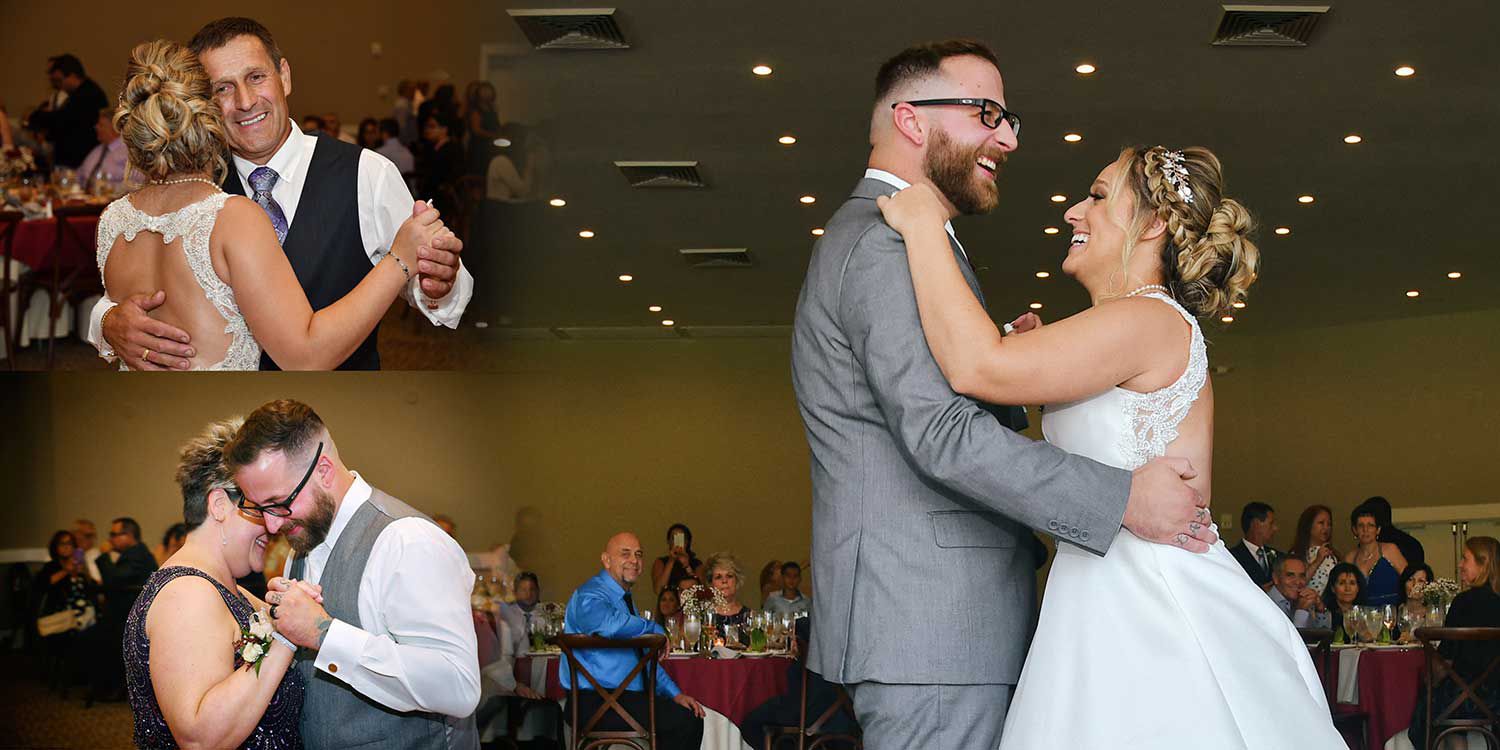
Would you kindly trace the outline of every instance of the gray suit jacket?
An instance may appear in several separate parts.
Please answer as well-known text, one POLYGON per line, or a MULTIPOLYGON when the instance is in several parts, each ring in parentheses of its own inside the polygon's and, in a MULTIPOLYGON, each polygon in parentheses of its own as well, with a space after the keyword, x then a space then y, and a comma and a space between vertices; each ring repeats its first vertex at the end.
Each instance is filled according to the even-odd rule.
MULTIPOLYGON (((1131 475, 1006 430, 987 408, 952 391, 929 352, 920 323, 903 240, 883 220, 873 198, 896 190, 879 180, 864 179, 830 220, 815 249, 797 307, 792 358, 794 386, 810 446, 813 497, 812 564, 818 591, 813 598, 811 668, 833 682, 909 684, 1015 684, 1035 619, 1035 572, 1027 526, 1102 555, 1121 527, 1131 475)), ((968 262, 959 253, 959 262, 976 296, 980 293, 968 262)))

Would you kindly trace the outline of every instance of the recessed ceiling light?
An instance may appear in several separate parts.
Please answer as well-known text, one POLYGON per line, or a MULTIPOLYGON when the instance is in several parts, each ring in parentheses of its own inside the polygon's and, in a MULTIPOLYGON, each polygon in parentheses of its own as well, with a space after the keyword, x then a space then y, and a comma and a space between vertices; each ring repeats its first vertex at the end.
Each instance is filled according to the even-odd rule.
POLYGON ((1461 272, 1454 271, 1447 274, 1447 278, 1452 279, 1459 279, 1463 276, 1461 272))
POLYGON ((1230 323, 1234 322, 1235 318, 1230 315, 1225 315, 1220 318, 1221 322, 1226 323, 1230 323))
POLYGON ((1053 235, 1058 234, 1060 230, 1056 227, 1047 227, 1043 229, 1044 234, 1053 235))
POLYGON ((663 308, 659 305, 652 305, 648 307, 648 311, 653 313, 657 313, 661 312, 663 308))
POLYGON ((1355 134, 1349 134, 1344 137, 1343 140, 1346 144, 1357 144, 1362 142, 1362 136, 1355 134))
POLYGON ((824 228, 818 227, 820 228, 815 228, 810 231, 813 236, 823 236, 825 232, 824 228))
POLYGON ((1067 196, 1060 194, 1055 194, 1050 196, 1050 200, 1055 203, 1061 203, 1067 201, 1067 196))
POLYGON ((675 325, 675 321, 671 319, 665 319, 661 321, 661 325, 670 327, 675 325))
POLYGON ((1096 66, 1089 63, 1083 63, 1075 66, 1075 72, 1084 75, 1088 75, 1094 73, 1096 70, 1096 66))
POLYGON ((1420 296, 1420 292, 1417 290, 1409 290, 1404 294, 1409 298, 1415 298, 1420 296))
POLYGON ((811 204, 815 203, 816 199, 813 195, 805 195, 801 197, 800 196, 799 201, 803 204, 811 204))
POLYGON ((1068 133, 1064 135, 1063 140, 1070 143, 1080 142, 1083 138, 1082 134, 1072 133, 1068 133))
POLYGON ((1030 309, 1034 310, 1038 310, 1043 308, 1043 304, 1039 302, 1034 302, 1029 305, 1030 309))
POLYGON ((590 239, 595 237, 595 232, 586 229, 580 231, 578 235, 581 238, 590 239))
POLYGON ((752 68, 752 73, 758 76, 762 76, 762 77, 771 75, 773 71, 771 67, 761 64, 763 65, 757 65, 752 68))
POLYGON ((797 141, 796 137, 789 135, 785 135, 778 138, 778 143, 785 145, 794 145, 797 141))
POLYGON ((1284 236, 1290 234, 1291 231, 1289 227, 1281 226, 1283 227, 1277 227, 1273 230, 1275 234, 1284 236))
POLYGON ((623 274, 617 277, 620 282, 628 283, 634 280, 633 275, 627 274, 623 274))
POLYGON ((511 139, 505 138, 498 138, 493 141, 494 146, 501 148, 506 148, 512 145, 511 139))
POLYGON ((1310 204, 1315 201, 1315 197, 1311 195, 1302 195, 1297 198, 1297 202, 1304 204, 1310 204))
POLYGON ((1243 301, 1237 301, 1231 304, 1234 309, 1243 309, 1247 307, 1247 303, 1243 301))
POLYGON ((1407 65, 1403 65, 1396 68, 1394 72, 1399 77, 1412 77, 1416 72, 1414 67, 1407 65))
POLYGON ((550 206, 557 207, 561 207, 566 206, 567 202, 561 198, 554 198, 548 201, 550 206))
POLYGON ((1039 271, 1034 275, 1039 279, 1046 279, 1050 277, 1050 272, 1046 271, 1039 271))

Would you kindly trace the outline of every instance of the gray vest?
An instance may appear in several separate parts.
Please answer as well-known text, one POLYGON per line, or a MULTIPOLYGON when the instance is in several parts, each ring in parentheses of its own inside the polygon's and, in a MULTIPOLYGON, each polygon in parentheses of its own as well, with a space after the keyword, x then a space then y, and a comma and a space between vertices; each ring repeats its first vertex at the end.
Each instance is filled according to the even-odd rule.
MULTIPOLYGON (((397 712, 360 694, 344 682, 314 668, 315 652, 298 653, 297 667, 307 680, 300 727, 304 744, 309 750, 371 746, 440 750, 459 748, 478 748, 478 736, 473 715, 460 719, 427 712, 397 712)), ((361 628, 358 604, 361 581, 374 544, 384 529, 396 519, 427 516, 375 488, 370 499, 355 512, 337 541, 319 580, 324 593, 324 607, 332 617, 361 628)), ((299 556, 293 562, 288 576, 298 580, 305 576, 305 557, 299 556)))

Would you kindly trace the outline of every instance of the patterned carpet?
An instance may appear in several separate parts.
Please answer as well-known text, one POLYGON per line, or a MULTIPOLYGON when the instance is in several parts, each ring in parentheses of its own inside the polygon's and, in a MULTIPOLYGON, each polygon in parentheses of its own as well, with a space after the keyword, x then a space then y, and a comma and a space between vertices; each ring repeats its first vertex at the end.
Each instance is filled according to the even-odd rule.
POLYGON ((97 703, 91 708, 84 709, 84 688, 74 688, 66 699, 45 688, 40 658, 5 649, 0 655, 0 722, 0 748, 128 748, 132 746, 132 718, 128 703, 97 703))

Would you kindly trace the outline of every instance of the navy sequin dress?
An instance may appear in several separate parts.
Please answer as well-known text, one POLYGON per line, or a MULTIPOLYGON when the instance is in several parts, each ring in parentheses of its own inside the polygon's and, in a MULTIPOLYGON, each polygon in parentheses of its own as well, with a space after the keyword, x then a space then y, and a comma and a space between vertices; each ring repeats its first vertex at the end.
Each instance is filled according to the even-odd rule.
MULTIPOLYGON (((141 748, 178 748, 177 744, 162 714, 156 699, 149 670, 150 642, 145 631, 146 616, 155 597, 166 584, 184 575, 194 575, 210 581, 218 591, 241 628, 248 628, 252 609, 249 603, 202 571, 192 568, 175 566, 153 572, 128 616, 123 643, 126 678, 134 720, 134 744, 141 748)), ((258 749, 302 748, 299 724, 304 692, 304 678, 293 668, 289 668, 273 696, 267 709, 252 733, 240 747, 258 749)), ((237 670, 244 664, 237 653, 234 666, 237 670)))

